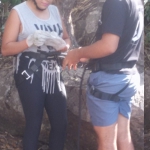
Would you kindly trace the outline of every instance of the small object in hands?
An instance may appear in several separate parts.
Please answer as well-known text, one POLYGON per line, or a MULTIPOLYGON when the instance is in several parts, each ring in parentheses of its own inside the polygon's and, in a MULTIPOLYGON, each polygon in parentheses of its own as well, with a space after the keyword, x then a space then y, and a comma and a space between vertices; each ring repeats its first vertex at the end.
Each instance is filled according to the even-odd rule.
POLYGON ((64 49, 67 45, 65 41, 60 37, 58 35, 56 32, 47 32, 47 35, 50 37, 45 41, 45 45, 51 46, 57 50, 59 50, 64 49))
POLYGON ((57 50, 61 50, 65 48, 66 46, 67 48, 67 45, 65 41, 60 37, 58 35, 56 32, 51 32, 39 30, 36 30, 34 34, 29 35, 26 40, 26 42, 28 46, 29 47, 33 45, 40 46, 44 45, 44 44, 48 46, 52 46, 53 48, 57 50))
POLYGON ((35 32, 27 37, 26 42, 28 46, 29 47, 33 45, 37 46, 41 46, 45 44, 44 43, 49 37, 46 32, 47 31, 37 30, 35 32))

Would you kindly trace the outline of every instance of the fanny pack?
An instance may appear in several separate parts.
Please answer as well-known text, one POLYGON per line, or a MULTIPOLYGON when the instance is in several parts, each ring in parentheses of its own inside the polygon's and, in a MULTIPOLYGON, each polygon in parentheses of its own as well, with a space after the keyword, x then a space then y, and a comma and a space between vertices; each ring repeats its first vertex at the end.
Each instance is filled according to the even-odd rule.
POLYGON ((60 65, 62 64, 62 61, 64 57, 67 54, 63 53, 62 53, 58 51, 48 52, 49 53, 38 50, 38 53, 30 52, 25 52, 21 55, 25 55, 31 58, 35 58, 36 61, 26 70, 23 70, 21 74, 22 74, 25 79, 27 80, 31 78, 32 74, 34 74, 34 72, 36 72, 41 65, 42 61, 45 60, 50 60, 52 59, 57 60, 59 66, 60 65))

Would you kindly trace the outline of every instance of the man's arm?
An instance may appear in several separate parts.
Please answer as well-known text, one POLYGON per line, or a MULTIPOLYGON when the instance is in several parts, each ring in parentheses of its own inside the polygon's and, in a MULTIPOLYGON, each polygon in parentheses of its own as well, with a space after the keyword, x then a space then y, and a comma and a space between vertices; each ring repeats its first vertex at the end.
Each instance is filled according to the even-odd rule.
POLYGON ((112 34, 106 33, 108 34, 104 34, 102 37, 102 39, 91 45, 86 47, 84 47, 77 51, 79 51, 79 57, 82 58, 87 58, 91 59, 96 58, 101 58, 112 54, 116 51, 118 46, 119 40, 120 39, 119 36, 112 34))
POLYGON ((64 60, 63 64, 63 68, 65 68, 68 64, 69 69, 73 68, 76 69, 76 66, 80 59, 83 58, 93 59, 96 58, 100 58, 113 54, 117 49, 120 37, 114 34, 106 33, 104 35, 103 33, 102 39, 93 44, 92 45, 77 49, 75 49, 71 51, 68 52, 68 54, 64 60))
POLYGON ((5 27, 5 28, 2 40, 2 45, 1 49, 2 55, 6 56, 13 55, 17 54, 28 48, 28 46, 26 42, 26 40, 25 40, 18 42, 17 43, 17 39, 19 32, 21 23, 18 15, 16 11, 17 10, 12 10, 10 13, 10 14, 6 22, 5 27))

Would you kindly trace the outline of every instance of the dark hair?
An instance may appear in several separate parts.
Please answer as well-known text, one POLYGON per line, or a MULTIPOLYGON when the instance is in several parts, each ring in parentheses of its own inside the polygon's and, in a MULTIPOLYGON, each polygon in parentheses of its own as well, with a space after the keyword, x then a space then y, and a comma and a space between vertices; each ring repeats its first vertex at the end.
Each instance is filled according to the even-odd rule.
POLYGON ((42 9, 38 7, 36 0, 32 0, 34 3, 37 9, 41 11, 44 11, 46 9, 42 9))

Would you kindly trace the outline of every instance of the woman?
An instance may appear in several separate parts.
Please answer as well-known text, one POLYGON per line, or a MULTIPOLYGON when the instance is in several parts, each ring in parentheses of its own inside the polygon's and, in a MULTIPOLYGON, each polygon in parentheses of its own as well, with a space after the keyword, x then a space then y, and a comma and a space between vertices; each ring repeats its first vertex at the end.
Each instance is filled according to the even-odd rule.
POLYGON ((61 51, 65 51, 69 48, 70 42, 68 35, 57 8, 56 6, 52 5, 52 0, 28 0, 14 7, 11 11, 6 23, 2 41, 2 54, 5 56, 14 55, 16 56, 15 71, 14 75, 16 86, 18 90, 22 105, 25 116, 26 123, 23 141, 23 150, 38 150, 38 139, 40 131, 44 108, 45 108, 50 121, 51 129, 49 139, 49 150, 63 150, 66 134, 67 119, 66 112, 66 94, 65 90, 60 73, 60 68, 56 59, 54 58, 49 59, 46 56, 49 52, 58 50, 61 51), (63 43, 60 47, 58 43, 63 43), (52 36, 56 39, 54 42, 52 36), (44 59, 42 56, 44 53, 44 59))

